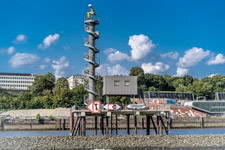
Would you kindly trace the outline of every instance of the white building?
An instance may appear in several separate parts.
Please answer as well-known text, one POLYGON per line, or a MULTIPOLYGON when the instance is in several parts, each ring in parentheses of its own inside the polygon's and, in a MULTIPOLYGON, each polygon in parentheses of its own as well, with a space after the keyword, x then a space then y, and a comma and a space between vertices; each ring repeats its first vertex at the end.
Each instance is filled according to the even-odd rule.
POLYGON ((82 84, 84 85, 87 80, 86 76, 82 75, 73 75, 67 78, 69 86, 69 90, 70 88, 71 90, 77 86, 77 85, 82 84))
POLYGON ((3 88, 1 89, 14 90, 28 90, 28 86, 32 86, 32 84, 34 81, 35 76, 34 74, 20 73, 0 73, 0 89, 3 88))

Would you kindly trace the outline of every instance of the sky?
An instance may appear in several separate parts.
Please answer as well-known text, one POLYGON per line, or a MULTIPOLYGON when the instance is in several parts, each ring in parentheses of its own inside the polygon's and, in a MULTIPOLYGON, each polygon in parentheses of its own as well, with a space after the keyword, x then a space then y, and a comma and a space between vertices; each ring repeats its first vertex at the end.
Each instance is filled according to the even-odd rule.
POLYGON ((43 0, 0 0, 0 68, 0 72, 19 73, 28 73, 45 74, 49 72, 53 73, 57 78, 62 77, 68 77, 76 74, 80 74, 89 65, 83 58, 85 52, 88 52, 88 48, 83 45, 84 39, 88 37, 88 33, 84 31, 84 18, 90 10, 87 4, 92 4, 97 16, 100 17, 100 24, 96 26, 96 30, 100 31, 100 38, 95 41, 100 47, 100 52, 95 55, 100 61, 100 67, 96 68, 98 74, 102 76, 109 75, 128 75, 131 68, 137 66, 143 68, 144 72, 153 74, 177 76, 190 75, 194 77, 201 78, 218 74, 225 75, 225 1, 221 0, 170 0, 142 0, 138 1, 124 0, 43 0))

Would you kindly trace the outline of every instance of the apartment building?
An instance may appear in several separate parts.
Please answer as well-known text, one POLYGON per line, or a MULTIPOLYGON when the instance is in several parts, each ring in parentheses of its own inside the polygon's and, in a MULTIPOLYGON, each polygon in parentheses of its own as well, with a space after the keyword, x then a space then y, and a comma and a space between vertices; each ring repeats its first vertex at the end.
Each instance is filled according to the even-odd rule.
POLYGON ((32 86, 32 84, 34 81, 35 76, 36 76, 35 74, 23 73, 0 73, 0 89, 3 88, 1 89, 14 90, 28 90, 28 86, 32 86))

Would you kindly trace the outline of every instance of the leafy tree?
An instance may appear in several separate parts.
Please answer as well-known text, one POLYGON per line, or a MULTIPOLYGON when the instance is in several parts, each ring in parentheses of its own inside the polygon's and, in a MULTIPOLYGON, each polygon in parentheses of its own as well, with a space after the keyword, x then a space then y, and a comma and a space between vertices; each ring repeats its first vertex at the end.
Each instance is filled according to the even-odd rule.
POLYGON ((133 76, 137 76, 138 84, 138 86, 143 85, 145 82, 144 75, 144 71, 141 67, 137 66, 136 67, 132 67, 130 71, 130 74, 128 75, 133 76))
POLYGON ((189 75, 185 75, 183 76, 184 82, 184 86, 188 86, 188 85, 193 83, 193 77, 189 75))
POLYGON ((40 75, 36 76, 32 85, 31 90, 33 95, 36 96, 41 96, 43 91, 46 90, 50 90, 52 92, 55 82, 55 76, 51 73, 49 73, 45 75, 40 75))
POLYGON ((69 86, 67 79, 63 77, 60 78, 59 77, 55 85, 55 88, 67 88, 68 90, 69 86))
POLYGON ((81 84, 77 86, 72 90, 72 96, 73 94, 72 99, 72 103, 78 105, 83 105, 84 101, 83 103, 84 95, 86 95, 89 93, 83 88, 85 87, 81 84))
POLYGON ((176 78, 173 82, 173 86, 176 88, 182 86, 184 86, 185 82, 183 78, 176 78))
POLYGON ((196 97, 203 96, 207 97, 205 98, 210 98, 211 95, 213 91, 213 86, 211 84, 199 81, 194 81, 192 86, 189 86, 190 90, 194 93, 196 97))
POLYGON ((175 89, 173 85, 173 78, 169 75, 165 75, 164 78, 167 84, 167 88, 166 91, 175 91, 175 89))
POLYGON ((137 76, 142 74, 143 75, 144 75, 144 71, 141 67, 137 66, 136 67, 132 67, 130 71, 130 74, 128 75, 133 76, 137 76))

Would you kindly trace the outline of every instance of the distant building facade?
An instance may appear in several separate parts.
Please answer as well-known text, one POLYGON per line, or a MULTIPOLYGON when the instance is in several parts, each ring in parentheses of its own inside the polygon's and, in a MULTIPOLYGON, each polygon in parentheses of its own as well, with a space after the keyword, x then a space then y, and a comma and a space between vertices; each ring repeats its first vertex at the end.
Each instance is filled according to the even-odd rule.
POLYGON ((27 73, 0 73, 0 89, 13 90, 28 90, 28 86, 32 86, 32 85, 34 81, 34 79, 36 75, 27 73))
POLYGON ((82 75, 73 75, 67 78, 67 80, 69 85, 69 89, 71 89, 71 90, 77 86, 77 85, 82 84, 84 85, 87 80, 86 76, 82 75))

